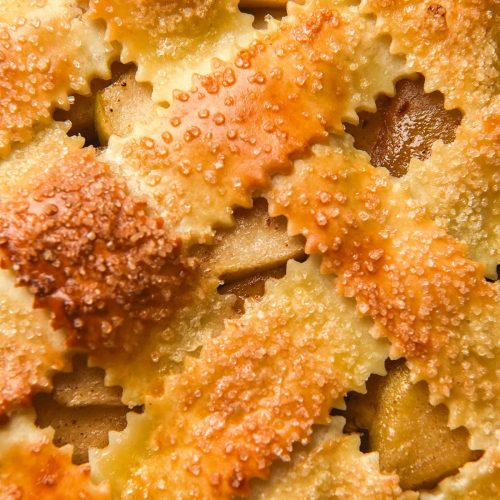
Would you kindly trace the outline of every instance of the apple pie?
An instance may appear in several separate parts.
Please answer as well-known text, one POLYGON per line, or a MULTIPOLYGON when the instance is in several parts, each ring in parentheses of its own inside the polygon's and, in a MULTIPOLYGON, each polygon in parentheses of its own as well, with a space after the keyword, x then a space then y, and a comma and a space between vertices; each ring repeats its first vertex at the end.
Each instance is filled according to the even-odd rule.
POLYGON ((0 0, 0 499, 323 499, 495 499, 500 497, 500 120, 499 73, 500 5, 497 0, 93 0, 0 0))

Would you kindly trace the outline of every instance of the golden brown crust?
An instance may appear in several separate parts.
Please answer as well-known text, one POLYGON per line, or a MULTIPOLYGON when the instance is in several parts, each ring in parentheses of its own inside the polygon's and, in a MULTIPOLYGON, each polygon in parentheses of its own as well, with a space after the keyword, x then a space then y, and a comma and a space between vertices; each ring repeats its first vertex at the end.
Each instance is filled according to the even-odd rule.
POLYGON ((106 36, 108 40, 118 41, 122 46, 121 60, 125 63, 134 62, 138 67, 137 77, 139 81, 147 81, 153 84, 153 100, 171 102, 173 89, 189 88, 191 75, 195 72, 204 74, 210 70, 210 60, 215 57, 226 59, 234 54, 237 45, 246 46, 253 39, 252 16, 238 12, 238 0, 171 0, 167 2, 155 0, 91 0, 89 14, 92 18, 105 20, 107 27, 106 36))
POLYGON ((92 363, 106 369, 106 384, 118 384, 123 388, 122 401, 129 406, 143 404, 148 396, 158 396, 163 393, 165 377, 182 369, 184 358, 197 352, 207 340, 221 331, 224 325, 224 320, 236 316, 233 308, 234 298, 229 295, 220 295, 217 289, 220 283, 218 279, 212 275, 189 280, 189 292, 184 293, 181 300, 175 302, 175 310, 165 325, 153 329, 144 336, 139 346, 131 352, 119 351, 106 351, 93 353, 92 363))
POLYGON ((24 142, 30 138, 33 126, 38 123, 46 124, 51 121, 51 113, 55 105, 67 106, 67 96, 71 89, 78 91, 87 91, 88 82, 92 76, 106 76, 108 63, 112 50, 104 41, 102 32, 90 23, 83 23, 79 18, 81 11, 74 1, 59 2, 52 0, 43 9, 37 8, 34 2, 22 1, 22 16, 12 19, 10 23, 0 22, 0 86, 2 98, 0 102, 0 157, 6 157, 12 142, 24 142))
POLYGON ((495 0, 363 0, 361 8, 362 12, 375 14, 381 31, 390 35, 392 39, 391 51, 407 55, 407 69, 422 73, 426 76, 425 88, 427 92, 438 90, 444 94, 447 108, 458 107, 465 111, 474 111, 485 105, 498 90, 497 42, 498 6, 495 0))
POLYGON ((33 179, 30 187, 19 192, 15 199, 6 202, 0 212, 0 242, 5 262, 16 272, 18 285, 27 286, 35 296, 35 307, 47 307, 53 314, 53 327, 63 327, 69 332, 71 343, 95 349, 112 347, 131 350, 148 323, 157 323, 170 315, 173 296, 184 282, 192 264, 181 255, 179 242, 170 238, 161 219, 148 216, 145 204, 129 197, 122 182, 111 177, 105 164, 96 161, 94 150, 88 149, 71 154, 51 167, 45 176, 33 179))
POLYGON ((15 112, 9 112, 7 106, 2 106, 0 126, 0 151, 3 153, 8 151, 7 147, 10 142, 27 140, 30 136, 30 127, 36 122, 47 122, 51 119, 50 112, 53 102, 61 98, 66 92, 69 87, 69 77, 67 61, 55 57, 53 61, 49 60, 39 67, 29 64, 29 58, 40 59, 43 55, 43 47, 36 42, 15 40, 15 34, 11 33, 8 27, 0 26, 0 58, 1 62, 0 71, 0 80, 3 84, 13 82, 24 82, 21 86, 10 86, 2 89, 8 104, 15 112), (29 84, 28 76, 32 79, 34 84, 29 84))
POLYGON ((50 376, 53 371, 66 368, 65 352, 66 346, 63 332, 53 330, 50 324, 50 318, 46 312, 32 309, 33 298, 26 289, 14 288, 15 278, 10 272, 0 270, 0 418, 5 414, 10 414, 16 407, 29 403, 32 394, 37 391, 47 390, 51 387, 50 376))
POLYGON ((104 500, 110 498, 108 489, 105 485, 97 486, 90 481, 88 466, 76 466, 71 463, 71 451, 67 447, 59 449, 52 444, 52 431, 36 429, 30 417, 22 415, 16 417, 4 428, 0 430, 0 497, 4 500, 50 500, 54 499, 75 500, 104 500))
POLYGON ((374 334, 388 337, 393 345, 393 355, 404 356, 408 361, 415 379, 426 379, 430 385, 431 400, 435 403, 446 400, 452 412, 453 426, 466 425, 472 435, 473 450, 493 443, 500 413, 498 406, 499 382, 496 376, 495 365, 498 358, 498 317, 500 306, 498 290, 483 279, 484 266, 467 259, 465 247, 439 228, 411 198, 406 187, 392 178, 385 169, 376 169, 370 165, 366 155, 355 150, 350 139, 332 139, 330 147, 316 147, 310 159, 296 162, 294 174, 276 178, 270 196, 271 215, 284 215, 288 218, 290 234, 302 234, 307 238, 306 251, 323 255, 323 271, 338 274, 337 290, 344 295, 356 298, 358 312, 364 316, 371 316, 375 323, 374 334))
POLYGON ((228 225, 231 221, 231 209, 235 206, 251 206, 251 192, 266 185, 270 174, 290 170, 290 155, 302 154, 313 142, 326 140, 327 130, 343 132, 342 118, 354 114, 355 105, 372 102, 375 91, 392 87, 392 73, 395 67, 389 61, 377 59, 379 52, 386 52, 386 47, 375 40, 374 27, 351 10, 341 11, 322 7, 323 1, 315 0, 306 7, 295 6, 289 20, 252 43, 248 49, 240 51, 232 65, 214 61, 212 74, 194 77, 191 91, 177 92, 166 117, 157 121, 150 127, 139 127, 130 139, 111 141, 106 157, 127 180, 131 191, 145 193, 150 197, 152 206, 182 232, 207 235, 214 225, 228 225), (369 46, 375 54, 351 71, 351 61, 369 46), (367 74, 381 75, 375 86, 364 84, 367 74))
MULTIPOLYGON (((198 36, 200 32, 200 27, 213 21, 217 12, 215 8, 216 0, 193 0, 171 1, 165 4, 156 0, 89 0, 90 12, 93 17, 105 19, 109 26, 109 30, 120 40, 121 36, 131 38, 131 31, 136 30, 136 48, 146 53, 145 47, 141 45, 141 41, 146 42, 147 37, 154 38, 176 34, 185 34, 189 36, 198 36)), ((171 52, 175 52, 174 48, 170 47, 171 52)), ((234 7, 237 2, 233 2, 234 7)))
POLYGON ((500 184, 498 178, 500 167, 500 97, 496 96, 489 105, 471 116, 466 116, 457 130, 456 140, 450 144, 436 143, 432 149, 431 157, 424 161, 412 160, 405 180, 408 184, 415 199, 425 203, 434 219, 443 224, 454 237, 468 244, 471 258, 485 264, 487 275, 495 280, 497 275, 497 266, 500 261, 500 233, 499 228, 500 206, 500 184))
POLYGON ((186 358, 184 372, 165 379, 165 393, 162 398, 147 400, 145 414, 130 419, 125 436, 111 435, 109 448, 95 453, 93 467, 100 475, 111 478, 113 493, 128 498, 141 497, 147 493, 161 497, 162 486, 174 485, 179 498, 226 498, 247 493, 250 478, 268 476, 270 463, 280 459, 287 460, 295 442, 309 442, 314 424, 328 423, 330 410, 348 390, 362 390, 369 373, 384 371, 383 363, 387 355, 387 343, 369 337, 369 322, 353 316, 355 304, 336 295, 329 278, 320 275, 318 260, 312 259, 303 264, 290 261, 286 278, 267 284, 267 292, 260 302, 250 303, 241 319, 227 322, 225 330, 205 343, 199 358, 186 358))
MULTIPOLYGON (((289 173, 292 156, 305 153, 312 143, 326 139, 326 131, 342 132, 342 122, 393 79, 392 66, 379 81, 361 67, 368 65, 377 46, 369 21, 350 24, 353 4, 340 11, 331 9, 344 1, 312 0, 303 7, 292 6, 290 19, 239 53, 234 65, 215 62, 212 75, 195 78, 192 90, 177 93, 165 119, 135 130, 132 138, 112 141, 105 157, 123 183, 109 175, 107 164, 96 161, 91 151, 70 154, 4 204, 1 212, 0 245, 5 261, 36 296, 36 305, 54 312, 54 326, 66 326, 73 342, 93 350, 110 347, 134 350, 139 332, 170 315, 171 296, 181 287, 191 264, 181 256, 177 241, 147 211, 146 205, 128 196, 125 181, 132 192, 148 194, 151 206, 172 224, 172 231, 208 235, 218 224, 228 223, 234 205, 249 206, 253 190, 265 188, 272 173, 289 173)), ((349 389, 359 389, 370 372, 377 370, 386 354, 386 344, 368 336, 369 322, 355 317, 351 301, 320 301, 332 291, 304 275, 303 296, 297 280, 281 294, 268 293, 260 304, 249 308, 242 320, 229 322, 220 336, 207 342, 198 360, 188 360, 184 372, 166 380, 166 398, 149 401, 149 408, 106 452, 119 465, 107 473, 132 496, 175 486, 181 495, 221 497, 245 492, 251 477, 265 477, 274 458, 286 457, 296 441, 309 439, 313 424, 327 422, 330 407, 349 389), (321 319, 337 328, 321 330, 321 319)), ((496 371, 499 341, 494 331, 499 313, 497 290, 483 281, 482 266, 467 259, 465 248, 429 219, 424 210, 411 200, 403 183, 394 183, 383 170, 376 173, 366 160, 335 139, 332 148, 303 164, 286 180, 278 180, 276 204, 289 219, 291 230, 308 238, 308 251, 324 254, 324 269, 339 273, 338 288, 344 295, 357 297, 359 313, 375 318, 375 334, 391 338, 394 354, 407 356, 415 380, 424 377, 430 384, 433 401, 445 401, 451 409, 450 425, 465 425, 472 431, 472 446, 486 446, 495 441, 499 418, 496 371)), ((485 63, 493 45, 475 16, 487 2, 458 2, 473 30, 459 24, 459 9, 453 11, 453 30, 443 44, 440 33, 447 31, 449 0, 445 9, 433 2, 422 19, 389 14, 407 31, 420 61, 407 67, 439 66, 446 79, 429 71, 429 85, 447 85, 454 79, 441 65, 440 55, 449 56, 456 42, 459 58, 450 58, 459 67, 467 35, 484 49, 477 57, 476 69, 446 88, 447 103, 459 102, 464 110, 489 100, 492 70, 485 63), (478 86, 468 80, 471 73, 485 77, 478 86), (441 49, 441 54, 428 53, 429 47, 441 49)), ((107 28, 130 16, 129 32, 145 23, 156 45, 158 11, 141 17, 133 8, 141 5, 158 6, 158 2, 96 0, 92 3, 124 9, 117 22, 110 15, 107 28)), ((23 447, 18 444, 13 455, 7 455, 7 467, 20 460, 23 447)), ((16 476, 15 483, 30 484, 30 468, 16 476)), ((381 10, 397 3, 381 0, 372 2, 381 10)), ((422 3, 403 1, 396 5, 420 8, 422 3)), ((217 22, 208 11, 198 18, 217 22)), ((140 68, 139 77, 154 80, 152 76, 140 68)), ((200 0, 195 6, 210 7, 213 2, 200 0)), ((26 113, 28 129, 37 121, 26 113)), ((41 107, 51 109, 55 96, 41 107)), ((143 33, 137 43, 147 42, 149 37, 143 33)), ((15 386, 14 396, 23 392, 15 386)), ((139 52, 150 53, 146 45, 139 52)))
POLYGON ((359 450, 360 438, 357 434, 343 435, 344 419, 335 416, 328 427, 318 429, 311 444, 293 454, 291 464, 277 464, 269 480, 255 485, 250 494, 250 500, 281 500, 287 498, 300 498, 307 499, 330 498, 338 500, 345 500, 367 498, 374 500, 409 499, 414 497, 401 496, 401 489, 398 484, 398 476, 394 474, 384 474, 380 472, 377 453, 363 453, 359 450))
MULTIPOLYGON (((323 124, 332 120, 325 116, 327 93, 311 93, 311 86, 321 82, 305 77, 309 72, 305 69, 285 72, 280 68, 286 60, 290 67, 294 60, 305 65, 313 65, 318 71, 327 70, 325 63, 311 61, 312 57, 319 58, 319 50, 326 45, 328 39, 340 36, 339 17, 336 12, 324 10, 316 13, 304 21, 304 26, 293 29, 285 28, 265 41, 254 42, 249 49, 240 53, 234 66, 217 63, 218 68, 211 75, 196 78, 191 92, 178 92, 169 111, 168 119, 161 123, 162 136, 129 140, 123 148, 124 159, 133 169, 132 175, 139 175, 142 182, 152 186, 151 191, 161 206, 171 212, 174 224, 185 218, 207 218, 217 209, 216 217, 229 220, 231 205, 250 206, 249 192, 267 183, 267 172, 287 169, 290 164, 288 157, 289 153, 303 151, 311 141, 326 137, 323 124), (212 206, 203 212, 195 208, 210 197, 212 206), (197 196, 198 205, 183 200, 184 190, 190 197, 197 196), (303 77, 304 86, 297 84, 294 79, 303 77), (293 126, 294 121, 301 121, 301 127, 293 126), (199 188, 194 193, 190 190, 194 184, 199 188)), ((326 87, 342 101, 346 93, 333 82, 326 87)), ((342 126, 337 118, 337 127, 342 126)))

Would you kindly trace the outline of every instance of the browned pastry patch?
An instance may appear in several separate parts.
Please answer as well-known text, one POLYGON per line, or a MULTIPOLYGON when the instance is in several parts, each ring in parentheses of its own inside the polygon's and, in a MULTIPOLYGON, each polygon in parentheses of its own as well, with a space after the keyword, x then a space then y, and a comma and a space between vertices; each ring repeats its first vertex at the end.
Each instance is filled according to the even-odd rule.
POLYGON ((107 78, 109 62, 114 55, 114 48, 103 40, 104 32, 98 25, 82 18, 82 11, 75 0, 60 2, 35 2, 22 0, 15 2, 2 2, 2 15, 12 7, 12 14, 0 17, 0 155, 3 159, 9 152, 13 143, 26 141, 32 137, 33 127, 38 124, 48 124, 51 120, 54 107, 68 107, 68 93, 89 93, 88 82, 94 77, 107 78))
POLYGON ((0 25, 0 82, 2 94, 2 103, 8 103, 9 109, 1 105, 0 122, 0 151, 7 150, 7 144, 13 140, 17 141, 24 140, 30 136, 29 126, 38 121, 47 123, 51 119, 50 112, 53 100, 61 97, 70 84, 71 66, 65 57, 51 58, 44 55, 44 49, 39 43, 37 39, 16 40, 8 27, 0 25), (12 86, 11 82, 21 83, 12 86), (39 64, 32 64, 38 60, 39 64))
POLYGON ((71 464, 71 453, 69 449, 57 449, 51 442, 52 435, 51 431, 40 431, 27 421, 25 416, 20 416, 8 424, 8 428, 0 430, 2 441, 0 445, 0 499, 5 500, 50 500, 54 499, 77 500, 89 499, 96 500, 110 499, 108 488, 104 486, 97 486, 91 482, 89 475, 90 469, 87 464, 79 466, 71 464))
POLYGON ((358 126, 347 124, 346 129, 355 139, 355 146, 367 152, 370 156, 371 162, 374 166, 387 168, 394 176, 399 177, 405 174, 411 158, 416 158, 423 160, 430 156, 432 144, 437 140, 441 139, 445 143, 451 143, 455 138, 455 131, 461 120, 461 114, 458 109, 450 110, 445 110, 443 96, 438 92, 427 94, 423 90, 424 82, 423 76, 413 80, 401 80, 396 85, 396 94, 391 98, 383 95, 377 99, 377 113, 371 113, 364 111, 359 113, 360 121, 358 126))
POLYGON ((417 0, 363 0, 361 8, 361 12, 375 15, 381 32, 389 34, 392 40, 391 50, 395 53, 407 54, 407 70, 424 74, 426 79, 425 88, 427 92, 438 90, 444 94, 447 109, 458 107, 466 113, 473 112, 485 105, 493 95, 497 94, 498 68, 496 55, 497 49, 498 3, 494 0, 470 0, 466 1, 448 0, 425 1, 417 0))
POLYGON ((0 246, 3 252, 4 262, 16 272, 18 285, 27 286, 35 296, 35 307, 47 307, 53 314, 53 327, 68 330, 71 344, 84 346, 92 350, 118 347, 127 350, 132 349, 147 323, 156 323, 166 318, 171 312, 170 304, 176 292, 182 285, 193 266, 192 261, 182 256, 180 242, 170 238, 162 219, 149 216, 145 204, 128 196, 123 182, 110 176, 106 165, 96 160, 94 151, 90 149, 74 153, 53 166, 42 178, 34 179, 30 187, 18 193, 14 200, 6 202, 0 212, 0 246))
MULTIPOLYGON (((30 403, 33 390, 33 380, 39 383, 36 363, 30 362, 30 352, 19 345, 21 342, 8 345, 2 340, 0 362, 0 372, 3 376, 0 385, 0 422, 5 415, 14 408, 25 406, 30 403)), ((62 360, 53 354, 53 363, 62 367, 62 360)))

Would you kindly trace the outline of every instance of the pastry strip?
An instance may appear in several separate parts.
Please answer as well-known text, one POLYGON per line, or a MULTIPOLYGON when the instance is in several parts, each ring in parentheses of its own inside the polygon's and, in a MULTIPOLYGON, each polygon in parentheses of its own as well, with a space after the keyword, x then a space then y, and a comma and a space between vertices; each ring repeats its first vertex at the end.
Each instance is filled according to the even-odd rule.
POLYGON ((178 497, 195 496, 209 498, 223 498, 247 493, 250 478, 267 478, 271 462, 280 459, 288 461, 294 443, 309 441, 314 424, 328 424, 330 410, 350 390, 364 390, 365 381, 371 373, 383 373, 388 347, 384 341, 374 339, 369 335, 370 321, 355 317, 353 303, 336 295, 330 277, 320 276, 318 260, 309 259, 305 264, 289 261, 286 277, 266 284, 266 292, 261 301, 249 303, 241 319, 228 321, 224 330, 217 337, 207 340, 198 358, 186 358, 184 372, 165 379, 165 393, 161 398, 147 400, 144 415, 129 415, 127 430, 122 433, 110 433, 110 446, 93 452, 91 462, 97 478, 110 480, 114 494, 132 498, 143 494, 160 495, 174 483, 178 497))
POLYGON ((468 259, 466 247, 448 235, 445 230, 436 225, 421 206, 412 199, 407 186, 389 175, 388 170, 371 167, 367 155, 355 149, 349 136, 332 138, 330 146, 314 146, 311 157, 296 162, 293 175, 274 177, 273 187, 268 196, 271 215, 285 215, 289 220, 289 234, 303 234, 307 239, 306 252, 323 255, 322 271, 338 275, 337 289, 343 296, 356 298, 358 314, 374 319, 373 335, 390 338, 392 345, 391 357, 405 357, 412 372, 412 381, 425 380, 429 383, 431 403, 436 404, 443 402, 450 408, 450 428, 464 425, 471 433, 470 449, 482 449, 496 442, 495 432, 500 421, 498 365, 500 332, 498 321, 500 314, 499 288, 483 279, 484 266, 468 259))
POLYGON ((83 19, 77 0, 44 0, 42 9, 41 3, 28 0, 17 1, 14 9, 10 0, 0 0, 0 158, 5 158, 10 151, 12 143, 28 141, 32 136, 32 129, 37 124, 48 124, 51 120, 51 113, 55 106, 65 108, 69 105, 68 93, 89 93, 89 83, 92 78, 110 78, 109 65, 114 55, 114 48, 104 41, 104 32, 92 22, 83 19))
POLYGON ((166 116, 152 121, 150 126, 137 128, 129 138, 112 138, 103 157, 125 179, 132 194, 147 196, 151 205, 182 237, 200 242, 210 237, 214 227, 232 224, 232 206, 251 207, 251 192, 265 186, 271 173, 288 171, 291 165, 290 156, 301 154, 314 142, 327 140, 327 131, 343 132, 342 119, 356 120, 356 107, 374 108, 376 92, 393 92, 393 78, 402 71, 402 61, 389 55, 387 40, 376 36, 374 21, 360 17, 356 7, 350 6, 350 2, 329 0, 312 0, 304 6, 291 5, 285 22, 263 34, 245 50, 240 51, 232 65, 215 61, 213 74, 195 77, 190 92, 177 92, 166 116))
POLYGON ((408 174, 408 179, 414 196, 427 204, 432 215, 449 230, 452 235, 469 245, 471 258, 485 263, 487 275, 496 278, 496 267, 500 260, 500 240, 499 225, 500 215, 499 176, 499 109, 498 88, 499 76, 498 41, 499 12, 497 2, 489 0, 442 0, 438 2, 424 2, 416 0, 389 2, 382 0, 364 0, 360 7, 361 12, 376 15, 379 32, 389 34, 392 40, 390 52, 406 56, 406 69, 410 72, 418 72, 424 75, 426 92, 439 91, 444 94, 446 109, 458 108, 465 113, 455 141, 449 145, 434 144, 431 158, 423 162, 412 160, 408 174))
POLYGON ((382 500, 412 498, 408 493, 403 497, 399 488, 397 475, 388 475, 380 473, 377 453, 363 453, 359 450, 360 438, 357 434, 343 435, 344 419, 334 416, 330 426, 317 430, 310 445, 293 453, 291 464, 276 464, 268 481, 255 485, 250 494, 250 500, 279 500, 285 498, 333 498, 343 500, 355 498, 369 498, 375 500, 382 500))
POLYGON ((487 105, 493 95, 498 94, 498 81, 499 75, 497 49, 499 12, 496 0, 440 0, 436 2, 423 2, 419 0, 362 0, 360 7, 362 13, 376 15, 379 32, 390 34, 392 40, 391 52, 405 55, 407 60, 407 69, 411 72, 419 72, 425 76, 425 92, 431 92, 437 90, 444 94, 446 109, 459 108, 466 113, 473 113, 487 105))
POLYGON ((210 70, 210 60, 215 57, 227 59, 233 56, 238 46, 247 46, 253 38, 255 31, 252 26, 253 17, 238 10, 238 0, 170 0, 166 2, 159 2, 155 0, 90 0, 89 15, 95 19, 103 19, 107 24, 106 38, 110 41, 118 41, 122 45, 121 60, 124 63, 134 62, 138 67, 137 78, 139 82, 150 82, 153 87, 153 99, 157 102, 172 102, 172 90, 188 88, 191 82, 191 75, 196 72, 205 73, 210 70))

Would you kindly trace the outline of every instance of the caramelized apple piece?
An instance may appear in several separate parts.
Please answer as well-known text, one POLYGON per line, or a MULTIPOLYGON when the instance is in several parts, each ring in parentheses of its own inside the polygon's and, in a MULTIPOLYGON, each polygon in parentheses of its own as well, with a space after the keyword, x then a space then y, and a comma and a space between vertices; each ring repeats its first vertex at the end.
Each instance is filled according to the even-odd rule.
POLYGON ((58 373, 54 378, 53 398, 56 403, 70 407, 76 407, 93 405, 122 406, 121 399, 122 388, 116 386, 108 387, 104 385, 104 370, 96 367, 90 369, 87 365, 86 357, 82 355, 77 355, 73 360, 73 371, 69 373, 58 373))
POLYGON ((95 79, 91 83, 91 95, 77 95, 73 96, 74 101, 70 106, 68 110, 56 109, 54 113, 54 119, 57 121, 64 121, 68 120, 72 123, 70 131, 70 135, 80 135, 85 138, 87 145, 92 145, 96 146, 99 142, 96 127, 96 101, 98 93, 102 91, 118 79, 122 75, 130 70, 130 66, 115 62, 112 66, 111 71, 112 75, 110 80, 95 79))
POLYGON ((446 143, 451 143, 455 137, 455 131, 461 120, 461 113, 458 109, 444 110, 444 99, 441 93, 437 92, 426 94, 423 89, 424 81, 423 76, 413 80, 401 80, 396 85, 396 93, 394 97, 381 96, 377 100, 377 113, 359 112, 360 121, 358 126, 347 124, 345 129, 354 136, 356 147, 367 152, 370 156, 372 164, 379 167, 386 167, 394 176, 399 177, 405 174, 411 158, 425 159, 429 157, 433 143, 439 139, 446 143))
POLYGON ((462 428, 451 430, 447 427, 448 411, 443 405, 435 407, 428 402, 428 391, 425 383, 411 384, 409 371, 403 363, 389 369, 387 377, 372 376, 368 382, 366 395, 354 394, 348 403, 347 415, 350 422, 349 431, 356 427, 368 430, 368 451, 377 451, 380 455, 380 469, 385 472, 395 472, 400 476, 401 488, 406 489, 415 489, 433 486, 441 479, 456 472, 463 464, 479 457, 478 452, 471 451, 467 445, 468 433, 462 428))
POLYGON ((95 125, 101 145, 106 145, 111 135, 124 136, 131 132, 135 124, 147 121, 154 113, 155 106, 151 98, 151 88, 146 84, 140 83, 135 80, 135 70, 131 68, 121 75, 114 83, 97 93, 95 108, 95 125))
POLYGON ((76 355, 73 360, 73 371, 69 373, 59 373, 54 378, 54 388, 51 394, 38 394, 33 401, 38 415, 37 424, 43 428, 50 425, 55 429, 54 442, 58 447, 69 443, 74 446, 73 457, 73 462, 79 464, 88 461, 88 447, 104 447, 108 442, 108 431, 113 430, 123 430, 126 425, 125 415, 130 410, 120 402, 121 388, 117 387, 105 387, 104 382, 104 370, 97 368, 88 368, 86 357, 82 355, 76 355))
POLYGON ((59 447, 69 443, 74 445, 72 461, 76 464, 88 462, 88 447, 94 447, 102 448, 108 444, 108 431, 113 430, 123 430, 126 426, 126 413, 130 410, 124 406, 95 406, 69 407, 56 403, 49 394, 39 394, 34 402, 38 417, 36 423, 39 427, 44 428, 50 425, 55 429, 54 444, 59 447))
POLYGON ((254 16, 253 28, 260 30, 264 30, 268 28, 267 18, 270 16, 277 20, 281 20, 287 13, 285 7, 284 9, 285 2, 277 2, 264 2, 260 3, 256 2, 256 8, 250 5, 251 2, 248 2, 248 7, 241 10, 254 16))
POLYGON ((206 259, 207 265, 213 273, 222 279, 225 283, 232 282, 262 271, 275 268, 285 264, 290 259, 299 259, 305 256, 303 237, 289 237, 286 228, 286 219, 282 217, 272 218, 268 215, 266 202, 260 198, 254 201, 254 207, 250 210, 237 210, 235 214, 235 227, 227 230, 222 230, 217 233, 215 239, 215 248, 207 247, 202 250, 207 255, 206 259))

